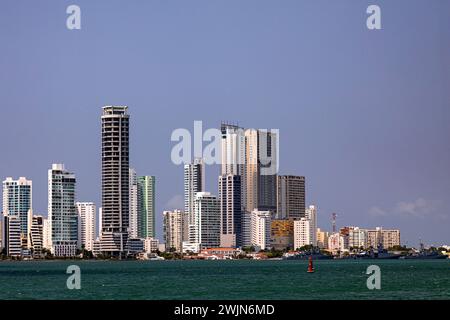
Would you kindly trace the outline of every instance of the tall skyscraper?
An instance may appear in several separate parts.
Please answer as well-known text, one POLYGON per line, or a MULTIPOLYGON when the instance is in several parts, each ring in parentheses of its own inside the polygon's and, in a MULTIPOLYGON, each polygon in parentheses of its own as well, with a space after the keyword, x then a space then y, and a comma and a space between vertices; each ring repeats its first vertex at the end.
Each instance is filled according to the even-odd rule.
POLYGON ((101 250, 103 253, 122 257, 125 252, 126 244, 128 238, 129 216, 129 117, 127 106, 103 106, 102 123, 102 221, 101 250))
POLYGON ((274 214, 277 209, 277 185, 278 163, 278 137, 276 133, 263 130, 259 130, 258 133, 258 200, 257 209, 263 211, 270 211, 274 214))
POLYGON ((13 180, 10 176, 3 181, 3 214, 6 216, 18 216, 20 223, 20 235, 22 247, 27 248, 28 239, 28 218, 29 210, 32 209, 32 181, 28 180, 24 177, 21 177, 17 180, 13 180))
POLYGON ((188 217, 188 222, 191 226, 193 222, 194 206, 195 199, 197 192, 205 192, 205 174, 204 165, 202 159, 197 158, 190 164, 186 164, 184 167, 184 200, 185 212, 188 217))
POLYGON ((139 220, 139 214, 138 216, 139 211, 138 190, 138 182, 137 175, 135 169, 130 168, 129 203, 130 207, 129 212, 129 238, 138 238, 139 230, 138 224, 139 220))
POLYGON ((241 175, 233 175, 223 175, 219 177, 219 194, 221 218, 221 235, 220 242, 222 247, 237 247, 242 246, 242 210, 241 175))
POLYGON ((306 205, 305 204, 305 177, 301 176, 278 176, 277 181, 277 210, 276 219, 299 219, 305 216, 306 205))
POLYGON ((261 250, 264 250, 270 247, 271 225, 271 215, 272 215, 270 211, 261 211, 254 209, 251 214, 251 233, 252 245, 257 247, 261 250))
POLYGON ((194 224, 190 234, 190 244, 196 244, 199 249, 218 247, 220 244, 220 203, 217 197, 208 192, 198 192, 194 202, 194 224))
POLYGON ((163 211, 163 221, 164 241, 166 246, 166 250, 170 250, 173 248, 177 252, 182 252, 183 235, 185 218, 184 217, 185 213, 180 210, 175 210, 171 211, 163 211))
POLYGON ((156 178, 153 176, 139 176, 138 179, 138 238, 155 238, 155 188, 156 178))
POLYGON ((245 133, 244 129, 236 125, 222 123, 221 126, 222 139, 221 140, 221 175, 243 175, 245 167, 245 133))
POLYGON ((48 172, 48 218, 51 222, 52 253, 56 256, 75 256, 78 244, 78 216, 75 204, 75 189, 76 179, 74 174, 66 170, 63 164, 53 164, 52 167, 48 172))
POLYGON ((90 202, 76 202, 77 209, 79 222, 79 245, 84 247, 87 251, 92 251, 94 246, 96 227, 96 207, 94 203, 90 202))

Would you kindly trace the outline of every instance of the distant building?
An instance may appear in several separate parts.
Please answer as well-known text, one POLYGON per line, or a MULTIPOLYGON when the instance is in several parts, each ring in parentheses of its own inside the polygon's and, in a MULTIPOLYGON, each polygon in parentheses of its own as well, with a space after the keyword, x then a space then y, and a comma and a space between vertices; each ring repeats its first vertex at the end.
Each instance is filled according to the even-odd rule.
POLYGON ((238 247, 242 246, 242 191, 241 176, 237 175, 223 175, 219 177, 219 189, 220 209, 221 223, 220 246, 223 247, 238 247))
POLYGON ((333 252, 331 253, 335 254, 339 252, 342 252, 346 250, 344 242, 344 238, 341 234, 337 233, 334 233, 330 235, 328 239, 328 251, 333 252))
POLYGON ((171 211, 163 211, 163 223, 164 241, 168 249, 169 250, 174 248, 176 252, 182 252, 183 244, 183 239, 184 223, 186 222, 185 217, 186 214, 180 210, 175 210, 171 211))
POLYGON ((195 221, 195 228, 194 226, 195 234, 192 243, 197 243, 200 245, 200 249, 215 247, 219 247, 221 238, 220 229, 220 203, 217 197, 208 192, 201 192, 196 194, 194 207, 195 215, 194 223, 195 221))
MULTIPOLYGON (((144 241, 144 252, 148 253, 152 253, 156 252, 160 250, 160 243, 158 239, 154 238, 146 238, 144 241)), ((164 249, 163 251, 165 251, 164 249)))
POLYGON ((139 232, 138 221, 139 223, 139 213, 138 190, 138 181, 137 177, 136 170, 130 167, 129 174, 129 207, 130 205, 129 212, 129 227, 128 231, 129 235, 129 238, 138 238, 139 232))
POLYGON ((15 215, 5 216, 4 219, 5 244, 6 252, 7 256, 14 257, 21 257, 22 255, 21 229, 21 222, 19 216, 15 215))
POLYGON ((306 204, 305 203, 305 176, 289 176, 278 176, 277 181, 277 208, 276 219, 299 219, 305 217, 306 204))
POLYGON ((43 254, 43 225, 44 220, 42 216, 38 215, 33 215, 31 210, 29 211, 28 226, 28 248, 31 252, 34 258, 41 258, 43 254))
POLYGON ((52 233, 51 226, 51 220, 47 218, 46 218, 44 219, 43 220, 43 248, 44 248, 51 251, 52 246, 51 231, 52 233))
POLYGON ((323 231, 319 228, 317 228, 317 246, 321 249, 327 249, 328 247, 328 239, 329 233, 325 231, 323 231))
POLYGON ((86 250, 91 251, 93 250, 94 242, 96 238, 95 234, 96 230, 96 207, 94 203, 90 202, 78 202, 76 203, 79 222, 79 245, 84 247, 86 250))
POLYGON ((143 239, 135 238, 133 239, 128 239, 126 249, 127 247, 127 251, 128 255, 135 255, 144 252, 145 248, 144 240, 143 239))
POLYGON ((349 248, 362 248, 364 249, 368 247, 368 234, 367 230, 363 229, 358 228, 360 227, 356 227, 350 230, 349 231, 349 248))
POLYGON ((3 212, 4 216, 17 216, 20 221, 20 231, 21 245, 23 248, 27 248, 28 239, 27 241, 28 216, 29 212, 32 208, 32 181, 28 180, 24 177, 21 177, 17 180, 13 180, 10 176, 3 181, 3 212))
POLYGON ((270 239, 271 231, 271 211, 265 211, 253 210, 251 214, 251 233, 252 245, 260 249, 260 250, 264 250, 270 247, 271 243, 270 239))
POLYGON ((115 256, 124 256, 128 237, 129 219, 129 126, 130 118, 127 106, 103 106, 101 119, 102 125, 102 220, 102 231, 100 237, 102 252, 108 255, 115 256))
POLYGON ((271 245, 273 249, 279 250, 283 250, 294 247, 294 220, 290 219, 286 219, 282 220, 277 219, 271 221, 271 239, 272 243, 271 245))
POLYGON ((65 257, 75 256, 78 244, 78 216, 75 204, 75 189, 76 179, 74 174, 66 170, 63 164, 53 164, 51 169, 48 172, 48 218, 51 222, 51 228, 52 252, 56 257, 67 256, 65 257))
POLYGON ((153 176, 139 176, 138 179, 138 205, 139 209, 138 216, 138 238, 151 238, 156 236, 155 219, 155 192, 156 178, 153 176))
POLYGON ((390 230, 385 230, 381 227, 377 227, 376 229, 367 230, 367 243, 368 247, 376 248, 380 245, 387 249, 392 247, 401 245, 400 236, 400 230, 396 229, 390 230))
POLYGON ((193 163, 184 165, 184 170, 184 211, 186 215, 187 222, 184 227, 183 234, 183 241, 189 241, 190 228, 194 228, 194 206, 196 194, 199 192, 205 192, 205 177, 204 166, 203 162, 201 158, 196 158, 193 163))
POLYGON ((311 245, 316 246, 317 246, 317 210, 316 206, 312 205, 310 205, 305 211, 305 218, 309 220, 310 222, 310 227, 309 229, 311 245))
POLYGON ((294 222, 294 249, 296 250, 307 245, 312 245, 313 240, 311 236, 312 225, 311 220, 304 218, 300 218, 302 219, 296 220, 294 222))

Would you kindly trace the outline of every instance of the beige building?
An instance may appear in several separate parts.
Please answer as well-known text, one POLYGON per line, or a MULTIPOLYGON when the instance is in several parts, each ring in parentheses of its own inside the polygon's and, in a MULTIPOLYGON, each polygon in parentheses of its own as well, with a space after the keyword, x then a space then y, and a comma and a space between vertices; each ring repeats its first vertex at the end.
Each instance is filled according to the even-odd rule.
POLYGON ((166 245, 167 251, 173 248, 178 252, 182 252, 183 234, 184 228, 184 224, 186 221, 184 212, 180 210, 175 210, 171 211, 163 211, 163 222, 164 240, 166 245))
POLYGON ((400 230, 396 229, 389 230, 385 230, 380 227, 375 228, 377 229, 367 230, 367 247, 377 248, 380 243, 385 249, 386 249, 401 245, 400 236, 400 230))
POLYGON ((319 228, 317 228, 317 246, 322 249, 327 249, 328 247, 328 242, 329 232, 323 231, 319 228))

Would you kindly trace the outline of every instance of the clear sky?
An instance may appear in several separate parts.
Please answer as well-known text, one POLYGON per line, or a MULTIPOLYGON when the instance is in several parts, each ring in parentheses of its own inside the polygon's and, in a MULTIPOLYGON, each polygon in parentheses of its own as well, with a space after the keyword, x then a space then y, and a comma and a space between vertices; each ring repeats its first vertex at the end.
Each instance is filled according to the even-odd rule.
MULTIPOLYGON (((101 193, 100 114, 103 105, 128 105, 131 115, 131 162, 140 175, 155 175, 157 179, 157 235, 160 239, 162 210, 182 206, 183 169, 170 161, 171 132, 178 127, 193 130, 193 120, 204 120, 204 128, 219 127, 221 120, 234 121, 247 128, 280 128, 280 174, 306 175, 307 181, 307 202, 319 207, 319 228, 331 229, 330 213, 338 212, 338 226, 351 225, 371 227, 401 228, 403 241, 416 246, 420 238, 429 244, 450 243, 450 0, 415 1, 347 0, 332 1, 268 0, 217 0, 39 1, 3 0, 0 5, 0 178, 25 176, 33 180, 34 212, 47 214, 47 171, 53 162, 62 162, 77 175, 77 197, 79 201, 93 201, 100 205, 101 193), (366 9, 370 3, 380 5, 382 14, 382 30, 371 31, 366 28, 366 9), (81 7, 82 30, 66 29, 66 7, 74 3, 81 7)), ((218 168, 207 168, 207 189, 216 194, 218 168)))

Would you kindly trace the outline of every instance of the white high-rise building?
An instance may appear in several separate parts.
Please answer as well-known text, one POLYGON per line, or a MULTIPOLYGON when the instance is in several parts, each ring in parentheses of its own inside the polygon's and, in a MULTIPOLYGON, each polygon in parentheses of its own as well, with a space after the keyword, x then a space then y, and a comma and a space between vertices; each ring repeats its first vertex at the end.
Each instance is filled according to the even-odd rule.
POLYGON ((52 253, 56 256, 75 256, 78 243, 78 216, 75 204, 75 189, 76 179, 74 174, 66 170, 63 164, 53 164, 52 167, 48 172, 48 217, 51 221, 51 225, 52 253))
POLYGON ((18 216, 20 223, 20 235, 22 247, 26 249, 28 241, 28 220, 29 212, 32 208, 32 181, 28 180, 24 177, 21 177, 17 180, 13 180, 10 176, 3 181, 3 212, 4 216, 18 216))
MULTIPOLYGON (((189 244, 185 244, 192 248, 202 249, 216 247, 220 247, 220 203, 217 197, 208 192, 198 192, 196 196, 194 204, 194 222, 190 231, 189 244)), ((185 248, 182 250, 186 252, 185 248)))
POLYGON ((130 174, 129 191, 129 203, 130 207, 129 220, 129 238, 138 238, 138 223, 139 219, 138 214, 139 210, 138 197, 138 181, 137 177, 136 170, 130 167, 129 176, 130 174))
POLYGON ((102 218, 103 214, 102 213, 102 207, 99 208, 98 223, 98 230, 97 237, 100 238, 102 231, 103 228, 102 223, 103 219, 102 218))
POLYGON ((255 209, 251 214, 251 235, 252 245, 257 247, 261 250, 265 250, 270 246, 271 224, 271 211, 259 211, 255 209))
POLYGON ((311 242, 310 244, 314 246, 317 246, 317 210, 316 206, 312 205, 310 205, 305 211, 305 218, 309 220, 310 220, 310 230, 309 228, 311 242))
POLYGON ((221 143, 221 164, 222 166, 221 171, 221 175, 237 175, 244 176, 245 160, 245 133, 244 129, 238 126, 229 124, 222 124, 221 127, 222 138, 221 143))
POLYGON ((308 209, 305 210, 305 217, 294 221, 294 248, 297 249, 307 245, 317 246, 317 210, 315 206, 311 205, 308 209))
POLYGON ((203 162, 201 158, 196 158, 193 163, 184 165, 184 200, 185 212, 187 216, 187 224, 183 232, 183 241, 189 242, 189 235, 192 231, 190 229, 194 228, 194 208, 196 193, 205 191, 205 170, 203 162))
POLYGON ((298 249, 304 246, 308 245, 312 245, 312 235, 311 237, 312 224, 311 220, 304 218, 300 218, 302 219, 296 220, 294 222, 294 249, 298 249))
POLYGON ((92 251, 94 246, 96 227, 96 205, 92 202, 78 202, 76 203, 79 221, 79 240, 80 246, 84 246, 85 250, 92 251))

